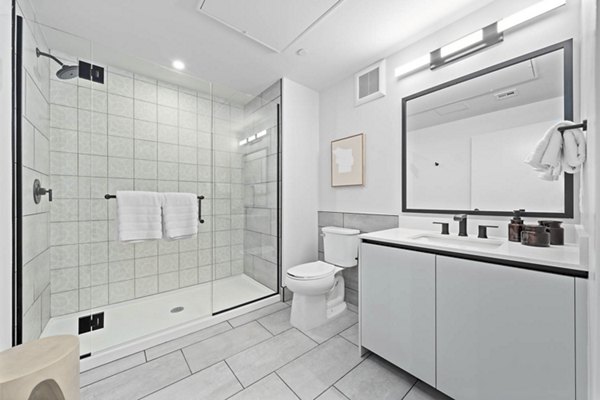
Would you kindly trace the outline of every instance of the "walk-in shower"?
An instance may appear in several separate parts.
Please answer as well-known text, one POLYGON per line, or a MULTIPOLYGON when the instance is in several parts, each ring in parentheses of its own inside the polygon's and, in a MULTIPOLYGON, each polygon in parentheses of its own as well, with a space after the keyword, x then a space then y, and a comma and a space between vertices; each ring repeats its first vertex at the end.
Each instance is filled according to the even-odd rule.
POLYGON ((82 356, 104 354, 151 336, 196 323, 210 324, 217 314, 234 312, 241 306, 279 300, 280 284, 280 128, 280 82, 274 83, 258 96, 241 93, 134 57, 129 54, 38 24, 26 15, 17 22, 15 61, 18 67, 16 91, 19 117, 15 137, 15 344, 57 334, 79 334, 82 356), (117 239, 116 201, 113 196, 120 190, 191 193, 204 197, 201 204, 203 221, 196 236, 177 241, 156 240, 125 244, 117 239), (87 76, 82 66, 98 72, 87 76))

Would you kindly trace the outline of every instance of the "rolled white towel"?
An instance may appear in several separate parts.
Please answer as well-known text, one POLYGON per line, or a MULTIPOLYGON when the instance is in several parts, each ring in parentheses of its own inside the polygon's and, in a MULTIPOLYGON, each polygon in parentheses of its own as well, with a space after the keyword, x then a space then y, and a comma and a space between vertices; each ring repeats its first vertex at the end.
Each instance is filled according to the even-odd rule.
POLYGON ((197 234, 198 232, 198 199, 196 195, 191 193, 162 193, 163 228, 165 238, 170 240, 185 239, 197 234))
POLYGON ((535 170, 540 172, 540 178, 546 180, 558 180, 562 172, 562 151, 563 143, 562 136, 558 128, 562 126, 566 126, 572 124, 572 122, 562 121, 555 124, 545 132, 544 136, 539 140, 531 154, 525 159, 525 163, 531 165, 535 170))
POLYGON ((572 129, 568 130, 565 130, 563 137, 563 166, 566 173, 574 174, 580 171, 583 164, 586 158, 586 139, 584 134, 581 129, 572 129))
POLYGON ((161 207, 161 200, 158 194, 154 192, 132 191, 116 191, 117 211, 118 240, 125 242, 138 242, 146 240, 153 240, 162 238, 161 207))

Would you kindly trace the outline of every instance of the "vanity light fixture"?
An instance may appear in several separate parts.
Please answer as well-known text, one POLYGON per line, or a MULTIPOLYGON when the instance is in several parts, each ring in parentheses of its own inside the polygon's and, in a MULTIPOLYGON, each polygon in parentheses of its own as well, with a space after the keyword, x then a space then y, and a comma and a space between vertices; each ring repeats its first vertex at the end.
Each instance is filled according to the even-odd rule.
POLYGON ((428 67, 432 70, 471 54, 490 46, 503 41, 504 32, 566 4, 566 0, 544 0, 491 24, 490 25, 450 43, 425 55, 407 63, 399 66, 395 70, 395 77, 398 78, 428 67))
POLYGON ((441 57, 446 57, 450 55, 458 52, 464 49, 483 41, 484 37, 483 29, 481 29, 468 35, 451 43, 444 46, 439 49, 441 57))
POLYGON ((502 19, 497 22, 497 26, 498 32, 503 32, 523 23, 539 16, 566 4, 566 0, 544 0, 502 19))
POLYGON ((262 130, 262 131, 243 139, 239 141, 239 146, 242 146, 248 144, 257 140, 267 135, 267 131, 266 130, 262 130))

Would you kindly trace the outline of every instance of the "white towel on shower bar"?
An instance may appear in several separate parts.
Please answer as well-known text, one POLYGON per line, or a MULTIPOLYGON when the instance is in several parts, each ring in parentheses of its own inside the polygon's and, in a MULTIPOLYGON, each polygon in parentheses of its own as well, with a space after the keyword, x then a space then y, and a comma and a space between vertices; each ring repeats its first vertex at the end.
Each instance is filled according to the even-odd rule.
POLYGON ((565 131, 563 137, 563 166, 566 173, 574 174, 580 171, 583 164, 586 158, 586 139, 582 129, 571 129, 565 131))
POLYGON ((158 239, 162 238, 161 199, 158 193, 153 192, 133 191, 117 191, 116 195, 117 207, 117 215, 118 237, 121 242, 135 242, 158 239))
POLYGON ((162 193, 163 224, 164 238, 171 240, 183 239, 188 238, 198 233, 198 206, 199 208, 197 195, 190 193, 162 193))
POLYGON ((546 180, 558 180, 562 172, 562 151, 563 143, 562 136, 558 128, 573 123, 566 121, 562 121, 557 123, 545 132, 544 136, 539 140, 531 154, 525 159, 525 163, 531 165, 535 170, 540 172, 540 178, 546 180))

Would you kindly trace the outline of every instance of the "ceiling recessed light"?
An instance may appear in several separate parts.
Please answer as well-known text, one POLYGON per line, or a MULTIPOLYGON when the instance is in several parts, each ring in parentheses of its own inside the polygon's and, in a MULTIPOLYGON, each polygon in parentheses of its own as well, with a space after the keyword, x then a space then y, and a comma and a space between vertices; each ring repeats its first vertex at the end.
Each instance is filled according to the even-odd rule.
POLYGON ((172 67, 178 70, 183 70, 185 69, 185 65, 183 61, 179 60, 174 60, 172 63, 172 67))

